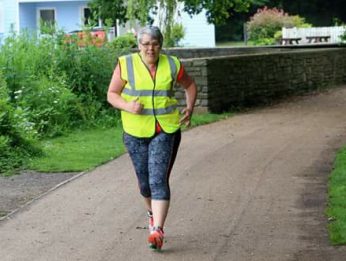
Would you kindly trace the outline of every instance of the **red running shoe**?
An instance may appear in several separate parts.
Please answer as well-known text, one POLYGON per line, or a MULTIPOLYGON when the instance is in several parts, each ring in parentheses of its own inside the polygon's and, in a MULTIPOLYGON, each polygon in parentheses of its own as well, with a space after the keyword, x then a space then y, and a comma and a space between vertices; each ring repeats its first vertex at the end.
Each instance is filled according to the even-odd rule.
POLYGON ((164 238, 164 233, 162 229, 163 228, 158 227, 154 227, 152 232, 151 233, 148 238, 149 246, 151 248, 157 250, 161 250, 163 244, 164 238))

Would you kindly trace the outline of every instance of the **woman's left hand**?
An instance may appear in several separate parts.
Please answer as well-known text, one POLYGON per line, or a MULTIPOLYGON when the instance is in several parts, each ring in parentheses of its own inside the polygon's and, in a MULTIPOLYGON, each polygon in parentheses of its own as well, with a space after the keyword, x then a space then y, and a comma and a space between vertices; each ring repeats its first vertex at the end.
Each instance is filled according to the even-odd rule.
POLYGON ((191 124, 192 109, 186 108, 184 108, 181 112, 183 115, 179 122, 181 126, 183 124, 187 127, 189 127, 191 124))

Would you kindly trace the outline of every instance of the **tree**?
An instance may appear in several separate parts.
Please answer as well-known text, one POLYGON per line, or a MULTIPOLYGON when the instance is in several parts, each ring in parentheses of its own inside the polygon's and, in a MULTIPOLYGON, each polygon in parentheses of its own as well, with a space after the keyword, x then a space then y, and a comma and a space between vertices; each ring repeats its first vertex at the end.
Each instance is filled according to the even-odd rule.
POLYGON ((261 5, 267 2, 269 0, 217 0, 219 1, 211 0, 178 0, 184 3, 184 10, 191 15, 198 14, 204 9, 206 10, 206 14, 208 22, 213 24, 218 25, 224 24, 231 15, 232 11, 237 12, 247 11, 252 5, 261 5))
POLYGON ((124 2, 124 0, 91 0, 88 5, 96 16, 94 17, 98 17, 104 20, 109 19, 113 20, 112 21, 114 25, 115 24, 117 20, 122 24, 126 23, 127 19, 126 15, 127 11, 127 8, 124 2))
POLYGON ((250 6, 254 4, 258 5, 263 4, 269 0, 217 0, 219 1, 211 0, 92 0, 89 5, 101 18, 105 19, 110 18, 114 21, 118 20, 122 24, 129 20, 137 19, 143 24, 150 20, 150 10, 154 13, 159 8, 164 8, 166 13, 165 17, 169 20, 173 17, 178 3, 184 3, 184 11, 191 15, 199 14, 202 10, 206 10, 206 16, 209 23, 220 24, 224 23, 230 15, 230 10, 234 10, 238 12, 247 10, 250 6))
POLYGON ((207 22, 215 24, 223 24, 229 18, 231 14, 230 10, 237 12, 248 10, 249 7, 254 4, 259 5, 264 3, 269 0, 184 0, 92 0, 89 5, 98 16, 103 19, 111 19, 114 23, 117 19, 122 25, 128 21, 139 21, 143 25, 152 22, 152 18, 149 14, 156 15, 160 10, 161 14, 160 25, 162 29, 167 46, 168 46, 177 41, 172 39, 174 38, 174 28, 178 28, 182 25, 175 23, 176 10, 179 3, 183 3, 183 10, 191 16, 198 14, 203 10, 206 10, 207 22))
POLYGON ((307 22, 311 23, 316 26, 330 26, 335 24, 336 19, 346 23, 346 12, 345 14, 346 2, 343 0, 311 0, 307 1, 295 0, 270 0, 268 3, 268 7, 277 7, 283 9, 291 14, 297 14, 306 17, 307 22))

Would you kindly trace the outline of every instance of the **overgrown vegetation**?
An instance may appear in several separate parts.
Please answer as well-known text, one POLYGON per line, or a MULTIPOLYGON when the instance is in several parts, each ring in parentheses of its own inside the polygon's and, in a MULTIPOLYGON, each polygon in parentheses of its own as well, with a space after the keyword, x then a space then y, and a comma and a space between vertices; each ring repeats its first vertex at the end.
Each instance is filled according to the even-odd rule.
POLYGON ((130 48, 135 48, 137 45, 137 43, 135 35, 131 33, 130 33, 123 35, 116 38, 111 42, 109 44, 110 47, 116 50, 123 50, 127 51, 129 47, 130 48))
POLYGON ((328 186, 328 206, 327 213, 329 221, 328 229, 330 241, 335 245, 346 244, 346 200, 345 202, 346 194, 346 148, 344 148, 338 152, 335 163, 333 171, 330 176, 328 186))
POLYGON ((250 18, 250 20, 247 24, 247 30, 249 34, 249 40, 253 42, 256 45, 271 45, 276 43, 280 40, 281 36, 281 31, 282 27, 311 27, 311 25, 305 22, 305 19, 297 15, 291 16, 286 13, 281 9, 275 8, 270 9, 270 8, 265 7, 258 10, 256 14, 250 18))
POLYGON ((126 46, 121 49, 111 43, 96 48, 92 39, 88 42, 84 42, 84 46, 80 47, 77 41, 70 41, 63 32, 55 30, 38 38, 35 33, 24 32, 18 35, 14 34, 6 39, 0 49, 0 157, 0 173, 10 173, 13 169, 25 166, 28 158, 40 152, 36 145, 38 140, 61 135, 75 128, 87 128, 101 124, 106 125, 118 117, 118 112, 112 111, 106 101, 106 92, 118 55, 125 52, 126 46))
POLYGON ((22 109, 13 107, 9 102, 10 99, 6 83, 0 71, 0 173, 8 173, 13 169, 22 166, 27 159, 31 156, 39 155, 40 151, 33 143, 35 134, 30 123, 26 121, 25 113, 22 109))

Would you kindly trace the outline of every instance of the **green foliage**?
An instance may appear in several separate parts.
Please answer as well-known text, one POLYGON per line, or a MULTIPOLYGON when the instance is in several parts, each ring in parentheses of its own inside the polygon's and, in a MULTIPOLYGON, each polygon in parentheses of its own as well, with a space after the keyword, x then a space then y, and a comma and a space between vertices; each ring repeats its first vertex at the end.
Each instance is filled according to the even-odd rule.
POLYGON ((329 222, 328 227, 329 233, 329 237, 332 243, 336 245, 342 244, 346 244, 346 205, 345 201, 346 193, 346 148, 344 148, 338 152, 334 165, 334 169, 329 178, 328 187, 328 207, 326 213, 327 213, 329 222))
POLYGON ((56 23, 49 22, 43 21, 41 18, 40 21, 40 33, 44 35, 44 34, 49 35, 54 35, 56 32, 56 23))
POLYGON ((45 76, 42 76, 37 79, 30 80, 18 90, 16 91, 15 102, 18 107, 25 110, 28 121, 32 123, 35 129, 39 134, 47 136, 53 136, 58 135, 64 132, 64 130, 71 128, 75 123, 80 115, 77 107, 75 106, 80 102, 76 95, 71 92, 66 85, 65 79, 50 79, 45 76))
POLYGON ((224 24, 226 20, 230 17, 231 13, 230 10, 234 10, 235 12, 239 12, 248 10, 251 5, 259 5, 263 4, 267 2, 266 0, 223 0, 219 1, 209 0, 179 0, 184 3, 184 10, 191 15, 198 14, 204 9, 206 10, 206 16, 209 23, 212 23, 217 25, 224 24))
POLYGON ((16 36, 15 35, 7 39, 1 49, 0 56, 0 65, 7 83, 10 98, 9 101, 16 110, 18 114, 22 116, 39 135, 54 135, 60 133, 62 129, 72 127, 71 117, 76 115, 78 100, 77 96, 73 95, 66 80, 65 74, 61 70, 58 65, 56 47, 56 39, 50 36, 38 39, 27 33, 16 36))
POLYGON ((57 62, 59 63, 59 68, 67 78, 67 82, 71 90, 81 98, 83 104, 89 106, 82 108, 87 112, 84 116, 88 119, 93 119, 99 108, 106 104, 106 90, 108 86, 116 60, 116 55, 115 51, 105 47, 99 48, 95 46, 89 45, 83 48, 79 48, 73 45, 69 47, 61 49, 59 55, 57 62))
POLYGON ((346 27, 344 27, 344 33, 341 35, 340 36, 341 44, 346 44, 346 27))
POLYGON ((130 33, 124 35, 116 37, 114 40, 108 43, 109 47, 115 50, 120 50, 127 51, 131 48, 136 48, 137 44, 136 38, 135 38, 134 34, 130 33))
POLYGON ((202 114, 194 114, 192 118, 191 126, 194 127, 210 123, 226 119, 227 118, 232 116, 232 114, 230 113, 215 114, 211 113, 204 113, 202 114))
POLYGON ((176 23, 171 27, 170 34, 171 35, 167 35, 166 32, 163 32, 164 36, 164 46, 167 47, 172 47, 179 46, 179 44, 180 40, 184 38, 185 34, 185 30, 182 24, 176 23))
POLYGON ((289 16, 289 18, 294 27, 301 28, 307 28, 312 27, 312 25, 308 23, 306 23, 305 18, 301 17, 297 15, 293 16, 289 16))
POLYGON ((6 38, 0 49, 0 143, 1 150, 0 155, 0 173, 6 172, 25 164, 27 158, 39 151, 35 146, 38 139, 57 136, 65 133, 76 127, 92 126, 98 124, 106 124, 110 125, 111 117, 115 117, 115 121, 119 118, 119 114, 114 112, 106 101, 107 88, 118 56, 121 51, 115 48, 111 48, 107 45, 100 47, 89 45, 82 47, 76 42, 71 42, 63 32, 56 30, 49 34, 44 34, 38 38, 35 33, 26 32, 6 38))
POLYGON ((34 144, 34 133, 30 127, 30 124, 27 125, 26 119, 20 116, 16 110, 12 106, 9 101, 8 91, 4 80, 0 72, 0 173, 9 174, 15 169, 21 167, 27 161, 30 156, 37 155, 41 152, 34 144))
POLYGON ((133 25, 137 20, 143 25, 152 22, 152 17, 148 14, 152 13, 156 15, 159 8, 163 13, 159 22, 163 26, 160 26, 165 33, 165 37, 168 38, 169 46, 171 46, 176 40, 177 35, 172 32, 171 31, 175 23, 176 8, 178 3, 183 3, 184 7, 183 10, 192 16, 206 10, 207 22, 215 24, 223 24, 231 14, 231 10, 238 12, 248 10, 251 5, 261 5, 267 2, 269 0, 221 0, 217 1, 213 0, 130 0, 126 1, 122 0, 92 0, 89 5, 102 19, 110 18, 115 22, 117 18, 122 25, 129 20, 133 25))
POLYGON ((250 18, 250 20, 247 24, 247 30, 249 34, 249 40, 254 42, 257 45, 268 45, 275 44, 277 41, 278 33, 276 32, 281 31, 282 27, 308 27, 312 25, 305 23, 305 19, 298 16, 290 16, 281 9, 274 8, 270 9, 270 8, 265 7, 261 9, 258 9, 256 14, 250 18))
POLYGON ((92 0, 88 2, 88 6, 92 9, 95 14, 95 16, 99 17, 104 20, 109 19, 110 19, 114 22, 118 20, 121 24, 125 24, 128 19, 127 19, 126 15, 127 9, 126 5, 127 1, 119 0, 92 0))

